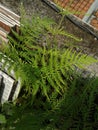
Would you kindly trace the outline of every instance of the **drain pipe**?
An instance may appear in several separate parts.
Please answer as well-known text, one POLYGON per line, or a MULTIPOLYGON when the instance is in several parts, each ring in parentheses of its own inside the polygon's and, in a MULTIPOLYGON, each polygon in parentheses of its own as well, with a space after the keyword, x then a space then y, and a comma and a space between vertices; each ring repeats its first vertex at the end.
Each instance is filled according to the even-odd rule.
MULTIPOLYGON (((93 31, 88 28, 81 25, 76 21, 72 20, 73 19, 69 17, 71 16, 66 16, 66 18, 70 20, 73 24, 77 26, 83 30, 91 34, 95 37, 96 37, 97 41, 98 39, 98 35, 93 32, 93 31)), ((49 0, 40 0, 45 3, 54 10, 58 13, 60 12, 60 10, 55 3, 54 3, 49 0)))

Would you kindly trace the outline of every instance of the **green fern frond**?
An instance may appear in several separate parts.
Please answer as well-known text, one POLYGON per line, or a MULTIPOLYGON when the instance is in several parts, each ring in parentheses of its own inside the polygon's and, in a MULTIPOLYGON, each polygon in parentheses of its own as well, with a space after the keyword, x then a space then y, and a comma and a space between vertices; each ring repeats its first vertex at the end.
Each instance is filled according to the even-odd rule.
MULTIPOLYGON (((53 27, 51 22, 47 24, 47 20, 43 21, 45 20, 38 18, 34 18, 33 21, 29 21, 29 22, 24 20, 20 27, 20 34, 15 33, 17 32, 12 31, 12 33, 13 39, 12 37, 8 37, 9 39, 9 43, 7 47, 6 45, 4 50, 2 50, 2 55, 0 52, 0 60, 4 59, 5 63, 2 65, 5 66, 9 63, 9 69, 11 72, 11 68, 15 72, 16 78, 21 77, 22 86, 24 86, 24 89, 29 96, 33 98, 35 96, 36 96, 40 89, 42 95, 46 96, 48 100, 49 99, 51 91, 56 92, 62 95, 67 88, 68 86, 68 81, 72 82, 72 73, 75 69, 75 67, 81 67, 79 68, 85 67, 85 64, 88 65, 93 62, 98 62, 95 59, 72 50, 73 49, 65 49, 65 47, 62 51, 60 47, 59 49, 58 46, 53 46, 54 42, 50 43, 51 45, 50 47, 46 46, 43 46, 39 43, 41 35, 46 36, 48 37, 50 32, 53 38, 53 35, 65 35, 68 34, 61 29, 51 28, 53 27), (8 56, 4 57, 3 54, 8 56), (10 59, 12 60, 10 62, 9 58, 10 59)), ((76 38, 70 35, 68 36, 72 38, 74 39, 76 38)))

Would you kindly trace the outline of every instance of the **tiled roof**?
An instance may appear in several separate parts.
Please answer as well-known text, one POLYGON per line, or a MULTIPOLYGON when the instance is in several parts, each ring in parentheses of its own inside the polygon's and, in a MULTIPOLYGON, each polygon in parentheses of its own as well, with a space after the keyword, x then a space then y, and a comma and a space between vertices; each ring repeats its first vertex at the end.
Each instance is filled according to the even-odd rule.
POLYGON ((92 4, 95 0, 50 0, 62 7, 66 9, 67 7, 68 10, 72 12, 78 17, 82 19, 92 4))

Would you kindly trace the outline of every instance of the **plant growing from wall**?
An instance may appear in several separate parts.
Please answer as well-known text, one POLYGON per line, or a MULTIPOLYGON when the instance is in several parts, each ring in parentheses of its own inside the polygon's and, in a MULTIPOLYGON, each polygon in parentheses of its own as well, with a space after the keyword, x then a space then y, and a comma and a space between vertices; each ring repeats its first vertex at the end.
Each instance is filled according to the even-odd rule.
MULTIPOLYGON (((6 125, 0 125, 0 128, 7 130, 12 128, 16 130, 18 129, 19 130, 23 129, 25 130, 29 129, 30 130, 34 129, 35 130, 41 129, 42 130, 48 130, 46 129, 53 130, 51 129, 56 130, 58 129, 63 130, 75 129, 76 130, 93 130, 98 128, 98 92, 97 88, 98 84, 98 77, 88 77, 84 78, 80 75, 78 75, 73 81, 70 85, 68 90, 66 94, 65 92, 60 98, 57 98, 57 92, 53 93, 50 99, 50 105, 48 104, 50 108, 46 109, 40 108, 36 109, 34 106, 23 109, 23 106, 15 106, 9 103, 2 106, 2 110, 1 112, 6 119, 7 120, 6 125)), ((45 104, 46 106, 46 101, 45 104)))
POLYGON ((72 74, 75 69, 75 67, 84 67, 84 66, 96 61, 95 59, 86 55, 83 55, 74 51, 71 49, 62 48, 58 47, 58 41, 57 37, 60 36, 67 36, 74 39, 75 40, 80 40, 74 36, 70 35, 60 28, 56 28, 56 24, 52 21, 47 18, 43 18, 43 19, 33 16, 32 20, 24 19, 24 16, 21 21, 20 32, 19 34, 12 30, 12 35, 9 39, 9 44, 7 45, 3 45, 3 47, 1 50, 0 57, 1 61, 3 58, 5 62, 4 61, 3 67, 9 64, 9 68, 8 69, 9 71, 13 69, 17 78, 21 78, 22 85, 24 88, 25 92, 24 96, 25 98, 30 97, 30 102, 32 103, 37 95, 41 95, 49 100, 51 93, 55 91, 61 95, 66 91, 68 86, 68 82, 72 80, 72 74))
POLYGON ((51 105, 53 106, 53 110, 49 113, 47 112, 47 119, 48 119, 49 115, 51 120, 52 118, 52 121, 50 125, 51 129, 56 126, 56 128, 61 130, 65 129, 67 130, 71 129, 80 130, 90 130, 97 129, 98 125, 97 123, 98 121, 98 93, 97 89, 98 85, 98 76, 97 78, 95 77, 89 78, 91 77, 84 78, 81 76, 78 77, 76 77, 72 84, 70 84, 69 90, 58 100, 56 99, 54 95, 51 99, 51 102, 55 105, 51 105))
POLYGON ((3 67, 8 66, 9 73, 13 69, 17 78, 21 77, 22 87, 24 90, 24 94, 22 91, 23 96, 26 100, 25 99, 26 104, 31 103, 36 100, 35 104, 38 108, 38 99, 45 101, 45 96, 51 102, 45 102, 46 108, 48 108, 48 112, 42 109, 31 110, 35 107, 33 106, 30 110, 30 106, 24 110, 20 103, 25 100, 20 101, 18 98, 20 107, 14 106, 11 104, 4 104, 1 111, 0 118, 1 123, 0 126, 1 129, 31 129, 37 130, 40 129, 46 130, 47 129, 52 129, 57 130, 55 129, 67 130, 71 129, 80 130, 92 130, 98 128, 97 124, 98 120, 98 103, 97 99, 98 93, 97 89, 98 83, 98 79, 94 77, 93 79, 89 77, 85 79, 83 77, 76 75, 76 68, 82 68, 89 64, 93 62, 98 62, 94 58, 78 53, 72 49, 68 49, 58 46, 58 36, 67 36, 76 40, 80 40, 75 37, 65 32, 60 26, 56 28, 56 24, 48 19, 41 19, 38 17, 33 17, 32 22, 27 20, 22 19, 22 22, 20 28, 20 34, 18 34, 12 30, 12 37, 9 37, 9 44, 7 45, 4 44, 1 50, 0 56, 0 60, 4 59, 3 67))

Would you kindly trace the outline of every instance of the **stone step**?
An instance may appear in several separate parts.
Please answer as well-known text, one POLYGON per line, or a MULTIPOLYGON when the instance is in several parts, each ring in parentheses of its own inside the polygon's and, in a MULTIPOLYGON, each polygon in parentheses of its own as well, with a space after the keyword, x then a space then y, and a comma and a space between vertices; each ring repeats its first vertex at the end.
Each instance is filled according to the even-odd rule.
POLYGON ((14 19, 15 20, 19 21, 20 20, 20 16, 19 16, 13 12, 2 5, 0 3, 0 12, 9 17, 14 19))
POLYGON ((15 28, 16 31, 19 31, 20 21, 20 16, 19 16, 10 10, 0 4, 0 45, 3 39, 4 42, 8 42, 7 35, 10 34, 12 28, 15 28))

